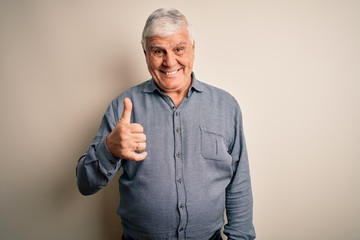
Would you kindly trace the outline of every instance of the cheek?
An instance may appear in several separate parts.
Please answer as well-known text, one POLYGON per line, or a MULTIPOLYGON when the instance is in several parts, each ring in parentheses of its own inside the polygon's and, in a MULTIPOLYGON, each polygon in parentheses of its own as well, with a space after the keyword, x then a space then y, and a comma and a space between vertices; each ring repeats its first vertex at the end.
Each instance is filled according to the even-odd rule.
POLYGON ((149 67, 154 69, 155 68, 159 68, 157 67, 161 66, 161 61, 159 59, 155 59, 151 58, 147 60, 148 64, 149 67))
POLYGON ((185 62, 186 60, 186 64, 187 66, 191 66, 193 65, 194 57, 194 53, 190 51, 186 56, 187 57, 184 57, 185 62))
POLYGON ((194 59, 192 58, 194 57, 189 56, 186 60, 185 62, 184 60, 184 65, 191 68, 193 64, 194 59))

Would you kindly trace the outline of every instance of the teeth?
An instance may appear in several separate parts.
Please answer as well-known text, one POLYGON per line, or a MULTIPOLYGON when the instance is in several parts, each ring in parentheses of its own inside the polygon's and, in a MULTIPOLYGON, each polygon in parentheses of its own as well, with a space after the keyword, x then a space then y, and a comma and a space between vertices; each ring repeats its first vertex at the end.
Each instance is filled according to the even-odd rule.
POLYGON ((175 71, 170 72, 166 72, 165 71, 166 75, 171 75, 176 73, 177 71, 176 69, 175 71))

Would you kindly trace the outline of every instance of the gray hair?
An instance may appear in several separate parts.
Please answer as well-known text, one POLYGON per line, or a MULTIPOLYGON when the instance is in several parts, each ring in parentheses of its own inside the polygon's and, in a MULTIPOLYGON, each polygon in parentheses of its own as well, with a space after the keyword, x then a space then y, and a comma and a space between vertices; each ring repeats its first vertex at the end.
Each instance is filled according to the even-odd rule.
POLYGON ((161 8, 154 11, 148 18, 145 24, 142 34, 142 39, 141 43, 144 49, 145 49, 146 40, 150 37, 157 36, 168 36, 174 34, 182 28, 186 27, 191 41, 193 42, 194 40, 189 22, 186 18, 182 13, 175 9, 167 9, 161 8))

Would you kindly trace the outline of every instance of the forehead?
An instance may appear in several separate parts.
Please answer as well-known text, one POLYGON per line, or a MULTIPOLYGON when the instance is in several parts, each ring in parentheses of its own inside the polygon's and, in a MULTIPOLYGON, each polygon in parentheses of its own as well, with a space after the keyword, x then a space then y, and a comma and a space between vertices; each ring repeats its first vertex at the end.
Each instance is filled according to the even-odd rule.
POLYGON ((187 30, 183 29, 171 35, 167 36, 153 36, 148 38, 147 41, 147 47, 172 47, 184 44, 190 44, 191 42, 189 34, 187 30))

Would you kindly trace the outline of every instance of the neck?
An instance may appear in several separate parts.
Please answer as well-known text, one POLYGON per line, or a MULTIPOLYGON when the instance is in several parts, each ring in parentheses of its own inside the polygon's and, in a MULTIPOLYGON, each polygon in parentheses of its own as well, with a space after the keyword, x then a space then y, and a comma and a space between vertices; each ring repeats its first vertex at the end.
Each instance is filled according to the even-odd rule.
POLYGON ((178 107, 181 103, 182 101, 185 97, 187 93, 187 91, 180 93, 176 93, 168 94, 168 95, 172 100, 176 107, 178 107))
POLYGON ((190 80, 190 82, 187 87, 183 88, 185 89, 181 89, 174 91, 163 91, 166 95, 170 97, 176 107, 178 107, 186 96, 187 96, 190 86, 191 88, 192 80, 190 80))

